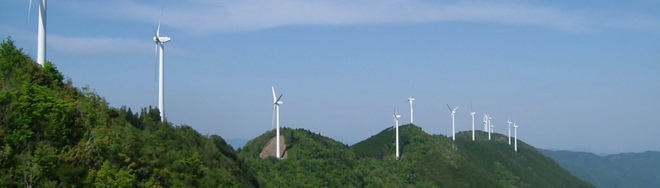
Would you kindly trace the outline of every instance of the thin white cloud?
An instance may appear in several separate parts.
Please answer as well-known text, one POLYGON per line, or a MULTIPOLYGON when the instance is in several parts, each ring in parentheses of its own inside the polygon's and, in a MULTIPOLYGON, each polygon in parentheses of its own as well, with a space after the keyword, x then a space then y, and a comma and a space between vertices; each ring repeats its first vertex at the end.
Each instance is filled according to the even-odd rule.
MULTIPOLYGON (((548 7, 508 2, 467 2, 463 1, 447 3, 434 1, 412 0, 367 0, 363 1, 341 0, 251 0, 235 1, 195 0, 197 1, 173 2, 165 5, 165 10, 163 14, 164 25, 195 33, 207 33, 227 31, 233 31, 254 30, 296 25, 350 25, 365 24, 445 22, 449 21, 505 24, 533 26, 565 31, 579 32, 596 30, 607 25, 612 19, 596 18, 582 12, 569 11, 554 7, 548 7)), ((153 23, 161 13, 162 4, 149 4, 134 0, 121 0, 106 2, 86 2, 86 4, 77 1, 70 6, 105 17, 114 19, 143 21, 153 23)), ((625 21, 618 21, 625 27, 625 21)))
POLYGON ((109 54, 143 53, 147 49, 154 48, 152 42, 144 40, 129 39, 123 38, 103 38, 81 37, 69 37, 54 35, 48 36, 48 44, 52 49, 66 53, 79 54, 109 54))

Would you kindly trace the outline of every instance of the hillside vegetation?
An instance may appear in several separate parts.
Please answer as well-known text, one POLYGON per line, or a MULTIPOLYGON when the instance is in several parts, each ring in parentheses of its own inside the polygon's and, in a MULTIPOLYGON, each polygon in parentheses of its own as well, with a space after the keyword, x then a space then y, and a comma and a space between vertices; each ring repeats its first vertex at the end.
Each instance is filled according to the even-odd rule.
MULTIPOLYGON (((292 186, 313 187, 484 187, 594 187, 589 184, 574 177, 550 159, 542 155, 532 147, 519 141, 519 153, 514 153, 513 146, 506 143, 506 136, 493 133, 493 141, 484 140, 472 141, 469 132, 462 132, 457 135, 456 143, 452 144, 452 140, 448 137, 428 134, 419 127, 411 124, 400 127, 401 156, 398 161, 395 157, 394 132, 393 128, 387 128, 375 135, 350 147, 328 138, 303 129, 283 129, 282 133, 288 142, 286 148, 290 158, 279 160, 272 157, 264 160, 258 157, 267 141, 274 137, 274 132, 270 131, 248 142, 244 148, 239 151, 239 156, 244 158, 261 183, 267 187, 288 187, 292 186)), ((486 133, 479 131, 478 137, 487 138, 486 133)))
POLYGON ((0 187, 253 187, 258 186, 254 177, 237 156, 234 150, 219 136, 203 136, 187 125, 174 126, 166 122, 161 122, 158 110, 150 107, 141 109, 138 113, 124 107, 111 109, 103 98, 86 88, 79 89, 72 86, 72 82, 59 73, 53 64, 47 63, 42 67, 29 58, 22 50, 16 47, 11 39, 6 39, 0 47, 0 126, 0 187))
POLYGON ((583 152, 561 151, 539 150, 544 154, 554 160, 573 174, 599 187, 607 188, 612 187, 627 187, 631 188, 640 187, 658 187, 660 184, 660 152, 650 151, 639 153, 625 153, 601 156, 591 153, 583 152))
POLYGON ((520 152, 516 153, 502 135, 494 134, 492 141, 484 140, 485 133, 479 132, 479 141, 470 141, 467 132, 458 133, 455 144, 449 137, 428 134, 415 124, 401 126, 401 159, 394 158, 394 129, 387 128, 371 137, 350 147, 325 136, 302 129, 282 128, 286 160, 262 154, 268 142, 276 136, 273 130, 255 138, 236 152, 218 135, 202 135, 187 125, 176 125, 160 121, 159 110, 150 107, 142 108, 137 113, 126 107, 112 108, 103 98, 87 88, 76 88, 50 62, 40 67, 8 38, 0 47, 0 148, 0 187, 593 187, 572 176, 551 160, 541 155, 532 147, 519 140, 520 152))

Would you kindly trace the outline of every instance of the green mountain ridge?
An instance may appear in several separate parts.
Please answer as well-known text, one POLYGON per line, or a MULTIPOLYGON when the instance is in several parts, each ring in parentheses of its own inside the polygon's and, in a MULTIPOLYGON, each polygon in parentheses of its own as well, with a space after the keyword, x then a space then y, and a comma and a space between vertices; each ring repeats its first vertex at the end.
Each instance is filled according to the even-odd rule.
POLYGON ((649 151, 641 153, 625 153, 602 156, 587 152, 557 151, 539 149, 540 152, 551 158, 574 175, 599 187, 658 187, 660 184, 660 152, 654 151, 649 151))
POLYGON ((520 151, 516 154, 503 135, 493 133, 493 140, 484 140, 486 133, 478 131, 478 141, 471 141, 468 132, 458 132, 455 142, 445 136, 428 134, 416 125, 400 126, 401 156, 398 160, 394 157, 394 130, 388 128, 352 146, 304 129, 283 128, 280 133, 285 139, 286 160, 259 156, 264 147, 275 135, 274 131, 269 131, 247 142, 244 147, 236 151, 218 135, 202 135, 188 125, 176 125, 160 121, 159 110, 150 107, 142 109, 137 113, 126 107, 112 108, 103 98, 87 88, 76 88, 49 61, 41 68, 9 39, 1 43, 0 51, 0 108, 0 187, 593 187, 571 175, 527 144, 519 140, 520 151))
POLYGON ((506 136, 499 134, 492 134, 492 140, 487 140, 487 132, 477 131, 477 141, 471 141, 471 132, 459 132, 455 144, 450 138, 440 135, 430 135, 417 126, 409 124, 399 127, 401 155, 399 160, 395 159, 394 130, 389 127, 370 137, 349 147, 339 142, 304 129, 282 128, 282 134, 288 142, 286 148, 290 158, 277 160, 273 156, 262 160, 258 155, 269 140, 275 136, 274 131, 269 131, 248 142, 239 152, 239 156, 244 158, 258 178, 261 185, 268 187, 288 187, 292 186, 313 187, 516 187, 593 187, 593 186, 573 176, 550 159, 541 154, 534 148, 519 140, 519 153, 513 152, 513 145, 507 145, 506 136))

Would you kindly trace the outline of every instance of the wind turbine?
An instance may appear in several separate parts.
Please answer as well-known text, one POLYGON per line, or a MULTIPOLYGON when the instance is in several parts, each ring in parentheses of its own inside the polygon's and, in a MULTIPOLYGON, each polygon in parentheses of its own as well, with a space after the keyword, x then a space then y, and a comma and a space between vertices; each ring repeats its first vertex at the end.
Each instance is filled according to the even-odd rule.
POLYGON ((399 124, 398 119, 402 116, 397 113, 396 108, 393 116, 395 124, 396 136, 396 154, 395 154, 398 161, 400 155, 399 148, 399 124))
POLYGON ((493 127, 494 127, 492 123, 491 125, 491 119, 492 121, 493 117, 488 116, 488 140, 490 140, 490 134, 493 133, 493 127))
POLYGON ((509 119, 507 119, 508 127, 508 144, 511 145, 511 138, 510 140, 511 136, 510 133, 511 125, 512 121, 511 123, 509 119))
POLYGON ((448 109, 449 108, 452 118, 452 140, 456 141, 455 140, 455 117, 456 109, 460 106, 457 106, 457 107, 453 109, 447 104, 448 109))
POLYGON ((154 41, 159 55, 159 105, 158 107, 160 112, 161 120, 162 121, 164 121, 165 117, 164 108, 164 44, 170 41, 171 39, 170 37, 162 36, 160 36, 160 31, 161 21, 159 18, 159 22, 157 28, 157 29, 153 38, 154 41))
POLYGON ((518 127, 515 122, 515 120, 513 124, 514 130, 514 151, 518 152, 517 151, 517 127, 518 127))
POLYGON ((411 97, 413 96, 410 96, 407 101, 410 105, 410 122, 411 124, 415 123, 413 121, 413 101, 416 99, 411 97))
POLYGON ((488 118, 488 114, 484 114, 483 119, 483 124, 485 133, 486 132, 488 131, 488 126, 487 122, 488 118))
POLYGON ((283 101, 281 101, 283 94, 282 94, 278 97, 276 97, 275 91, 274 87, 272 87, 273 101, 274 109, 276 113, 276 156, 279 160, 281 156, 280 149, 280 135, 279 116, 279 108, 282 103, 283 105, 283 101))
POLYGON ((475 133, 474 120, 475 112, 473 111, 472 104, 471 105, 471 109, 472 125, 472 139, 474 142, 475 138, 475 133))
MULTIPOLYGON (((37 63, 41 65, 42 67, 45 63, 46 59, 46 0, 39 0, 39 15, 38 32, 37 59, 37 63)), ((29 6, 28 19, 29 17, 29 13, 31 12, 32 0, 30 0, 29 6)))

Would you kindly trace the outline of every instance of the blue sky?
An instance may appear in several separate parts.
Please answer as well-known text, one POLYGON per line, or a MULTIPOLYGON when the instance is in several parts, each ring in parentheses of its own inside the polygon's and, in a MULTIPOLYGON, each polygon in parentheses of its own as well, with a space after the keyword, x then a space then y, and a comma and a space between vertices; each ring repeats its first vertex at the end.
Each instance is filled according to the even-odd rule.
MULTIPOLYGON (((470 130, 470 102, 477 113, 476 128, 481 128, 480 120, 483 113, 492 114, 496 132, 507 134, 506 118, 515 119, 519 125, 519 138, 539 148, 578 150, 605 153, 660 150, 660 120, 660 11, 660 3, 656 1, 408 1, 401 0, 331 1, 318 0, 310 1, 225 1, 205 0, 183 1, 138 1, 134 0, 94 1, 59 0, 48 2, 48 30, 47 59, 53 63, 78 86, 90 86, 114 107, 125 105, 134 109, 158 104, 153 35, 162 11, 162 35, 173 37, 165 46, 166 110, 167 119, 176 124, 187 124, 204 134, 217 134, 227 139, 252 138, 271 129, 272 104, 271 85, 282 95, 281 122, 283 126, 309 129, 351 145, 393 125, 392 114, 395 108, 402 114, 402 123, 409 123, 408 95, 415 97, 415 122, 429 133, 451 135, 451 118, 445 104, 460 106, 456 115, 457 130, 470 130)), ((31 56, 36 57, 37 6, 28 15, 28 1, 4 1, 0 9, 0 35, 9 36, 31 56)))

